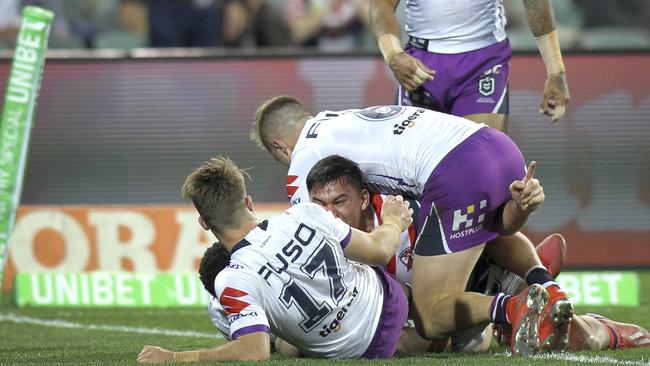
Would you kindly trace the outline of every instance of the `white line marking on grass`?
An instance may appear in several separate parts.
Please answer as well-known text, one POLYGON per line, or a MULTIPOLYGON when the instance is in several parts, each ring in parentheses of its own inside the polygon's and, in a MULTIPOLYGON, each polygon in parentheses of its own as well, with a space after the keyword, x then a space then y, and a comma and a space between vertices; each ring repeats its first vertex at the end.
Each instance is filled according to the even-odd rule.
POLYGON ((599 364, 605 363, 621 365, 644 366, 650 365, 650 361, 647 361, 642 359, 638 361, 624 360, 614 358, 607 356, 591 356, 581 355, 562 353, 556 353, 552 354, 537 355, 531 356, 531 358, 545 360, 550 360, 571 361, 575 362, 599 364))
POLYGON ((176 330, 160 328, 136 327, 117 325, 95 324, 87 324, 71 322, 59 319, 44 319, 22 316, 11 313, 0 314, 0 321, 11 322, 16 323, 37 325, 49 327, 73 329, 111 331, 116 332, 146 334, 152 334, 179 337, 210 338, 223 339, 222 335, 215 333, 205 333, 201 332, 176 330))

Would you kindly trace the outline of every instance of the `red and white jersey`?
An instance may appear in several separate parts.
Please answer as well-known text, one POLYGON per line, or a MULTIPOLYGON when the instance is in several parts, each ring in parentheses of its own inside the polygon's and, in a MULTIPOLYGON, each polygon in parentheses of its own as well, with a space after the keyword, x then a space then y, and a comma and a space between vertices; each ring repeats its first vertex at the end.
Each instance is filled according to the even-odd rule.
POLYGON ((377 106, 364 109, 339 112, 326 111, 307 121, 293 150, 287 180, 287 191, 291 204, 310 201, 305 181, 309 171, 320 159, 337 154, 356 162, 364 173, 365 182, 373 192, 418 197, 433 170, 452 149, 474 133, 485 126, 463 118, 415 107, 399 106, 377 106))
MULTIPOLYGON (((385 266, 386 271, 392 275, 396 280, 402 283, 411 283, 412 275, 412 259, 413 251, 417 236, 417 228, 415 222, 408 227, 401 235, 400 244, 396 251, 395 255, 391 258, 385 266)), ((385 196, 378 194, 371 194, 371 203, 374 213, 374 225, 377 227, 382 224, 381 217, 381 210, 385 196)), ((414 220, 417 220, 418 203, 411 200, 411 206, 414 210, 414 220)))
POLYGON ((230 264, 215 278, 215 292, 220 303, 227 315, 229 338, 234 339, 253 332, 269 331, 297 347, 309 355, 331 358, 352 358, 361 356, 369 345, 376 331, 383 305, 384 296, 381 281, 375 270, 369 266, 346 260, 343 251, 351 236, 351 228, 319 205, 307 203, 291 207, 281 215, 265 221, 253 230, 240 242, 232 248, 230 264))

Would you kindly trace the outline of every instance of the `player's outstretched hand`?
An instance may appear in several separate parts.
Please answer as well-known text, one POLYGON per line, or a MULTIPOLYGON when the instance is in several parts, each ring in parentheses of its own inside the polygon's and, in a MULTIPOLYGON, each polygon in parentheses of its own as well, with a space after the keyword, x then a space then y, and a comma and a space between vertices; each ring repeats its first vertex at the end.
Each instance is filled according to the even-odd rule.
POLYGON ((411 225, 413 210, 408 206, 410 205, 408 201, 404 201, 402 196, 398 195, 397 196, 387 195, 382 206, 381 215, 383 222, 394 221, 399 220, 399 224, 401 224, 401 231, 405 230, 411 225))
POLYGON ((434 79, 435 71, 430 69, 419 60, 402 51, 394 55, 391 59, 388 65, 394 74, 397 81, 410 92, 415 91, 423 82, 434 79))
POLYGON ((570 98, 569 93, 568 86, 565 75, 562 71, 561 73, 549 74, 546 80, 543 93, 543 97, 539 112, 551 117, 551 122, 553 123, 559 121, 565 113, 565 110, 570 98))
POLYGON ((163 363, 172 362, 174 352, 156 346, 152 346, 146 345, 137 357, 137 361, 140 363, 163 363))
POLYGON ((539 205, 543 203, 545 199, 543 188, 540 184, 538 179, 533 178, 536 167, 536 162, 532 161, 528 167, 526 175, 522 181, 516 180, 511 184, 509 188, 512 195, 512 198, 521 210, 527 213, 531 213, 537 209, 539 205))

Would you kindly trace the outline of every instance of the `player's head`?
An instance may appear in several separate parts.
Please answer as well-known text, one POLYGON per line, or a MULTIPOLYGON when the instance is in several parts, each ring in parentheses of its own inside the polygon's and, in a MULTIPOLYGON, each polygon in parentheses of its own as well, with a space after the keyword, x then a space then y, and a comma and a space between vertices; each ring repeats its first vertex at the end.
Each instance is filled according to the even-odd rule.
POLYGON ((307 186, 311 201, 326 208, 349 225, 356 228, 361 228, 362 222, 362 212, 370 205, 370 195, 363 185, 363 174, 356 163, 342 156, 332 155, 321 160, 312 167, 306 179, 307 186))
POLYGON ((219 237, 223 230, 238 228, 243 220, 251 217, 252 205, 252 200, 246 193, 243 171, 239 169, 235 163, 228 158, 222 157, 211 158, 211 159, 192 172, 186 179, 182 189, 182 196, 194 205, 200 215, 199 222, 206 230, 210 229, 219 237))
POLYGON ((216 276, 229 264, 230 258, 229 252, 220 244, 217 242, 205 251, 200 263, 199 270, 200 279, 204 287, 212 296, 216 297, 214 286, 216 276))
POLYGON ((266 150, 278 161, 287 166, 289 165, 291 152, 303 127, 306 120, 310 118, 310 114, 302 102, 295 98, 290 96, 278 96, 264 102, 256 111, 254 127, 250 137, 262 148, 266 150))

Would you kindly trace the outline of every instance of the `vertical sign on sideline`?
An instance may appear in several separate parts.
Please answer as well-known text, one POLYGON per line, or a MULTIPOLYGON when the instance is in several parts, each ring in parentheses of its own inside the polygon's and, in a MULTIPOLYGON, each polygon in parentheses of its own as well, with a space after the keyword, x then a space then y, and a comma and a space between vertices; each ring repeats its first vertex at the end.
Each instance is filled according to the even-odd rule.
POLYGON ((51 22, 54 16, 52 12, 40 8, 28 6, 23 9, 20 27, 17 37, 14 55, 7 85, 0 128, 0 281, 3 275, 7 259, 9 239, 13 228, 16 212, 20 199, 29 143, 37 98, 40 87, 51 22))

